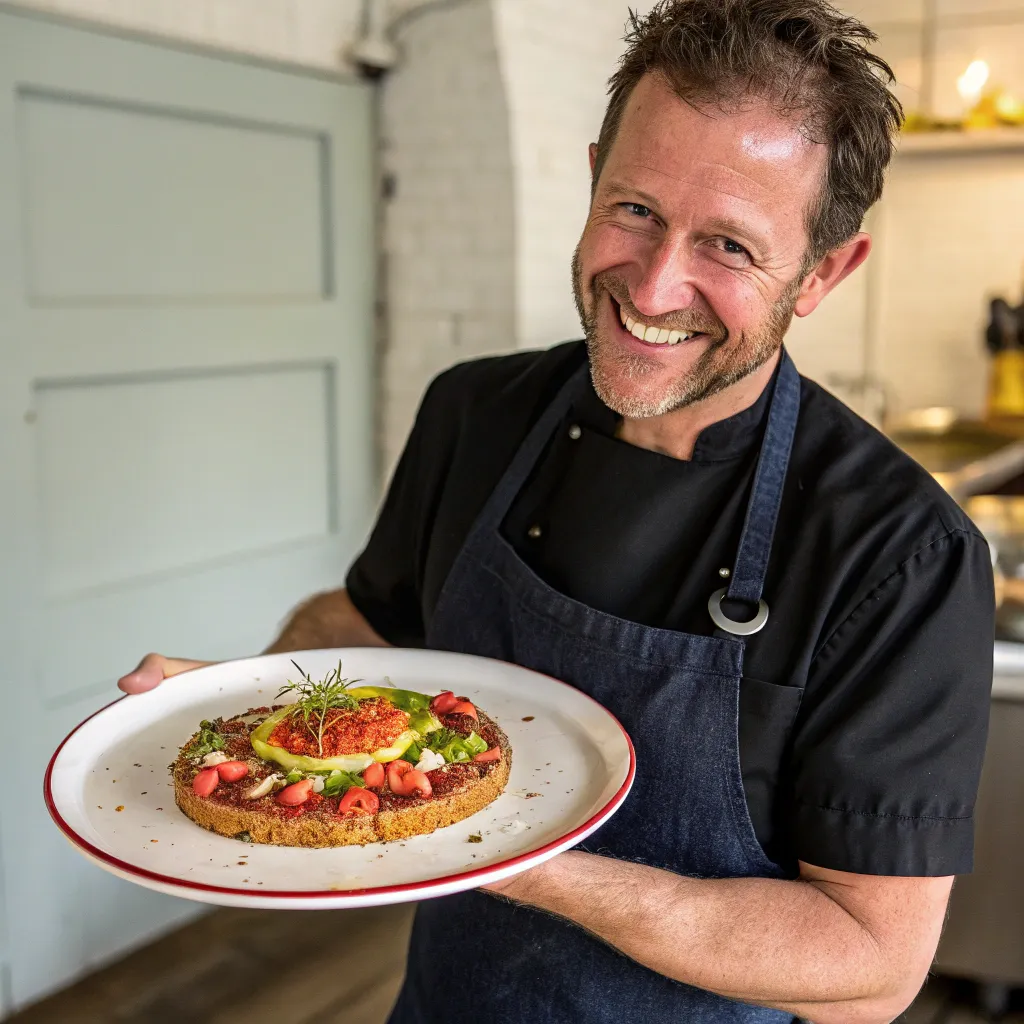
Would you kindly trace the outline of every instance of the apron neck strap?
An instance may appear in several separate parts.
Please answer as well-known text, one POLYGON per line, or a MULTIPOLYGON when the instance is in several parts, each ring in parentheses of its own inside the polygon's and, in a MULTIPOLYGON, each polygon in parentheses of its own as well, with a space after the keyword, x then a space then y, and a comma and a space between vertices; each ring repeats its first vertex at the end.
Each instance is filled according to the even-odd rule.
POLYGON ((761 597, 800 408, 800 377, 787 352, 783 348, 780 368, 776 378, 768 418, 736 559, 727 593, 727 597, 757 605, 761 597))

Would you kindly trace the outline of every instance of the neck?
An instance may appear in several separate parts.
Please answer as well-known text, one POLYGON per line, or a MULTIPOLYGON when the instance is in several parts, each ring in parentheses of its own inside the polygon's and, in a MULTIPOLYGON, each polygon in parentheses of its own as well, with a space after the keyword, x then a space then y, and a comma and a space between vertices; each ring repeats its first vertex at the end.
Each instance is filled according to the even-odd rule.
POLYGON ((755 371, 729 387, 705 400, 656 417, 641 419, 623 418, 617 436, 633 445, 686 461, 691 460, 699 434, 710 425, 728 418, 752 406, 758 399, 771 379, 781 357, 781 350, 755 371))

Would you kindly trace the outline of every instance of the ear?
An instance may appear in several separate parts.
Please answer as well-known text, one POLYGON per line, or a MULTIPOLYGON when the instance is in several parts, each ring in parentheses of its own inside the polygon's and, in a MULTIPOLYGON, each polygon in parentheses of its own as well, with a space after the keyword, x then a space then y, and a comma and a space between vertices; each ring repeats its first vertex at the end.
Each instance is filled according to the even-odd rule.
POLYGON ((589 146, 589 161, 591 173, 593 178, 594 169, 596 165, 597 151, 598 148, 596 143, 591 143, 589 146))
POLYGON ((867 233, 859 232, 843 245, 827 254, 824 258, 804 279, 794 309, 795 315, 801 317, 809 315, 832 290, 862 264, 870 253, 872 245, 871 238, 867 233))

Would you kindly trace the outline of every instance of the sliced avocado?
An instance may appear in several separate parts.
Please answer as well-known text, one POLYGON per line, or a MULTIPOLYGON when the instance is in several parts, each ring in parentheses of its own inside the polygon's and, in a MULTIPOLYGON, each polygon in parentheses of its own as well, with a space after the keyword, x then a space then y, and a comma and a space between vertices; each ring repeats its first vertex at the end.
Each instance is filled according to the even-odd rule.
POLYGON ((427 694, 385 686, 363 686, 347 689, 349 694, 359 700, 375 697, 383 697, 390 701, 393 705, 411 714, 415 712, 428 709, 433 698, 427 694))
POLYGON ((402 733, 390 747, 380 749, 371 753, 349 754, 320 759, 304 755, 293 754, 280 747, 272 745, 267 742, 276 725, 292 711, 291 705, 272 713, 250 736, 250 742, 257 755, 265 760, 274 762, 289 770, 299 770, 305 772, 328 771, 335 769, 351 772, 360 772, 375 761, 386 762, 397 759, 412 742, 418 738, 419 734, 411 730, 402 733))

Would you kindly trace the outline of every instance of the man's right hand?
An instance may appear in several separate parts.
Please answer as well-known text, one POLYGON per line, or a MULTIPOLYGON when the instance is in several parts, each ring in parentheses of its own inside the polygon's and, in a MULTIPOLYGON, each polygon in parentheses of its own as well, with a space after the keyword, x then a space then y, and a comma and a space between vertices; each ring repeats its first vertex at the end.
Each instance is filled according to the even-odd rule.
POLYGON ((120 689, 129 694, 137 694, 153 689, 166 679, 213 663, 200 661, 170 658, 157 654, 147 654, 134 670, 119 679, 117 684, 120 689))

